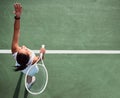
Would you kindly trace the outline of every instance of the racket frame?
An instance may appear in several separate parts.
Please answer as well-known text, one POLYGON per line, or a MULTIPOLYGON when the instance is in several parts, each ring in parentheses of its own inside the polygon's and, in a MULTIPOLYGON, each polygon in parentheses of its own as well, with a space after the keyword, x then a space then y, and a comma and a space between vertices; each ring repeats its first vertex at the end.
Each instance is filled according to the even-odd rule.
MULTIPOLYGON (((44 62, 42 58, 43 54, 44 53, 40 53, 40 57, 36 63, 29 68, 25 76, 25 87, 30 94, 37 95, 42 93, 45 89, 47 85, 48 81, 48 72, 44 64, 44 62), (27 78, 29 71, 35 66, 41 66, 45 69, 46 77, 46 81, 44 86, 41 91, 37 92, 34 92, 30 91, 28 87, 27 86, 27 78), (39 62, 40 60, 41 64, 37 62, 39 62), (39 64, 36 64, 37 63, 39 64)), ((42 48, 46 47, 44 46, 46 45, 42 45, 42 48)))

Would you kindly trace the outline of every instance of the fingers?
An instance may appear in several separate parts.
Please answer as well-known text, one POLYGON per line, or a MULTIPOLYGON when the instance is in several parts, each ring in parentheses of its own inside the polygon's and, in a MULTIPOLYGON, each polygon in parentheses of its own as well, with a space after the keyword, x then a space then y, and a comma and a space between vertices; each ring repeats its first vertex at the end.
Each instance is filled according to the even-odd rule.
POLYGON ((21 11, 22 7, 21 3, 15 3, 14 5, 15 11, 21 11))
POLYGON ((40 51, 40 53, 45 53, 46 51, 46 49, 45 48, 41 48, 40 51))
POLYGON ((14 6, 14 8, 21 8, 22 7, 21 3, 15 3, 14 6))
POLYGON ((22 7, 21 3, 15 3, 14 6, 15 11, 13 12, 16 16, 20 16, 22 12, 22 7))
POLYGON ((46 49, 45 48, 41 48, 40 51, 40 58, 44 59, 44 55, 46 51, 46 49), (41 53, 42 53, 42 54, 41 55, 41 53))

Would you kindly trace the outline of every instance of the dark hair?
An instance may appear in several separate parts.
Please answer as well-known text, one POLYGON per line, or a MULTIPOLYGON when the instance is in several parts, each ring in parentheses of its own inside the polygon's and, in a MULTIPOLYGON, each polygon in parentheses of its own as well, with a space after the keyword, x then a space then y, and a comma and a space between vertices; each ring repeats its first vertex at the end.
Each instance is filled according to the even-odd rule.
POLYGON ((27 64, 30 58, 29 55, 28 55, 21 53, 17 53, 16 59, 18 64, 20 64, 20 66, 16 66, 16 67, 15 71, 19 71, 24 69, 28 66, 25 64, 27 64))

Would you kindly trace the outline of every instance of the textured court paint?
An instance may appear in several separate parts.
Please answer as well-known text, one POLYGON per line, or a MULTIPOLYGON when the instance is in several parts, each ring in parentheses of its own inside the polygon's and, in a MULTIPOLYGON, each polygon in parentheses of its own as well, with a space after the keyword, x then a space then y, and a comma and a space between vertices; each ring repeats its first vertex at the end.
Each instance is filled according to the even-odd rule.
MULTIPOLYGON (((41 44, 45 44, 46 45, 48 49, 53 50, 102 50, 119 50, 120 48, 119 42, 120 42, 119 34, 120 28, 120 15, 119 11, 120 9, 119 4, 120 4, 119 0, 84 0, 74 0, 76 1, 70 0, 43 0, 36 0, 36 3, 34 0, 28 1, 30 0, 23 1, 20 0, 23 6, 23 13, 21 19, 21 30, 20 45, 24 44, 25 45, 34 50, 35 49, 39 49, 41 44)), ((14 0, 9 0, 5 1, 1 1, 0 8, 2 10, 0 14, 0 25, 1 29, 0 30, 0 34, 3 36, 0 36, 0 41, 2 44, 0 45, 0 49, 10 49, 11 45, 13 26, 14 15, 12 14, 13 8, 12 4, 16 1, 14 0)))
MULTIPOLYGON (((119 65, 120 63, 120 55, 54 55, 50 54, 52 55, 46 55, 45 63, 48 70, 49 78, 48 84, 46 89, 45 89, 44 93, 38 96, 33 96, 29 94, 27 98, 40 98, 38 97, 47 98, 51 98, 49 97, 56 98, 60 98, 58 97, 67 98, 73 98, 73 96, 77 98, 80 96, 83 98, 90 98, 88 97, 95 98, 102 98, 100 97, 109 98, 119 98, 120 96, 120 92, 119 94, 120 89, 118 85, 119 85, 120 81, 119 77, 120 71, 119 65)), ((0 85, 1 83, 0 92, 1 90, 0 95, 2 98, 8 98, 8 96, 12 98, 12 97, 16 91, 17 92, 16 88, 19 84, 21 88, 19 90, 19 98, 24 98, 25 93, 24 90, 25 90, 24 83, 24 75, 22 76, 21 81, 21 85, 17 82, 20 78, 20 72, 16 73, 12 70, 15 63, 11 55, 1 54, 0 57, 1 58, 0 65, 1 65, 0 72, 1 78, 0 85), (6 89, 4 88, 7 88, 7 95, 6 93, 6 89), (8 81, 10 82, 5 82, 8 81)))
MULTIPOLYGON (((120 32, 119 34, 120 28, 120 0, 0 0, 0 49, 10 49, 11 45, 12 36, 13 30, 13 25, 14 15, 12 14, 13 8, 12 4, 17 1, 22 3, 23 7, 23 13, 21 19, 21 30, 20 45, 24 45, 28 46, 32 50, 40 48, 41 44, 45 44, 47 49, 52 50, 120 50, 120 32)), ((25 92, 24 82, 23 77, 25 76, 20 77, 21 75, 18 71, 18 73, 13 72, 13 66, 15 62, 10 54, 0 54, 0 87, 0 98, 120 98, 119 88, 120 80, 119 75, 120 77, 119 63, 120 65, 120 55, 75 55, 46 55, 45 63, 46 63, 49 74, 49 80, 48 85, 44 93, 38 96, 33 96, 25 92), (16 90, 16 87, 19 87, 19 84, 21 88, 16 90), (21 86, 20 84, 19 79, 21 79, 21 86)))

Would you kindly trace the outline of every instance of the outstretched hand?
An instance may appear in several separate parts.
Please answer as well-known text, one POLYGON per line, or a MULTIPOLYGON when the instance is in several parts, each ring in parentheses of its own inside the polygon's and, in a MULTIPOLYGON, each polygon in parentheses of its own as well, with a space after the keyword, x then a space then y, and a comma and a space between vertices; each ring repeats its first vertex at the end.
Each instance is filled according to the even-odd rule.
POLYGON ((44 59, 44 55, 46 51, 46 50, 43 46, 40 50, 40 53, 44 54, 42 55, 42 59, 44 59))
POLYGON ((45 48, 41 48, 40 50, 40 54, 41 53, 45 54, 46 50, 45 48))
POLYGON ((19 3, 15 3, 14 6, 15 11, 13 13, 17 16, 15 17, 20 17, 22 13, 22 5, 19 3))

